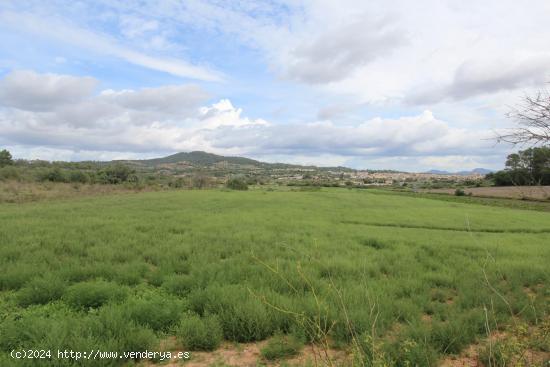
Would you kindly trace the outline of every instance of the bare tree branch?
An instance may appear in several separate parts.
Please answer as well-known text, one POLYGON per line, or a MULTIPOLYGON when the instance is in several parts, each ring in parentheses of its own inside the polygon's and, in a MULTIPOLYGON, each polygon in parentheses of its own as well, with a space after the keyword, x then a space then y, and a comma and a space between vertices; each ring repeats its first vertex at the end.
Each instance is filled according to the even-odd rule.
POLYGON ((500 133, 496 138, 498 142, 506 142, 516 145, 520 144, 539 145, 545 145, 550 143, 550 93, 546 90, 542 90, 533 96, 526 95, 518 106, 514 107, 506 116, 514 121, 519 125, 515 128, 508 129, 508 132, 500 133))

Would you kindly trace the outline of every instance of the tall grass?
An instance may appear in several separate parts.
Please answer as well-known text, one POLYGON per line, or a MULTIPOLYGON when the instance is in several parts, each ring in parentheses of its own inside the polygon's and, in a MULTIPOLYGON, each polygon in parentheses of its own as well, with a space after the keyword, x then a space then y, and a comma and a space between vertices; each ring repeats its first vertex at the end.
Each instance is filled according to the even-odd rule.
POLYGON ((9 350, 18 347, 131 350, 158 348, 158 340, 177 334, 181 344, 198 349, 215 349, 221 339, 238 342, 258 341, 286 334, 319 346, 318 362, 332 359, 328 351, 338 348, 355 352, 360 365, 435 365, 442 356, 459 353, 464 347, 486 336, 488 323, 492 331, 516 318, 533 325, 549 314, 548 230, 548 213, 355 191, 324 189, 316 192, 210 191, 165 192, 0 206, 0 361, 4 361, 9 350))

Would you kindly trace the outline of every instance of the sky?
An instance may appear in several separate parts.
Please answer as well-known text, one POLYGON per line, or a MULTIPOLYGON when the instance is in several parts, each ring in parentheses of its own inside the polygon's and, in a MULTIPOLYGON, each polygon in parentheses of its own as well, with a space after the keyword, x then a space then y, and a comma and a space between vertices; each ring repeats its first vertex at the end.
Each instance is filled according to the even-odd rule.
POLYGON ((408 171, 442 170, 455 171, 480 167, 502 169, 506 155, 519 148, 495 141, 496 133, 516 125, 505 115, 524 95, 534 93, 550 81, 550 1, 532 0, 528 3, 511 0, 399 0, 389 1, 342 0, 190 1, 168 0, 21 1, 1 0, 0 7, 0 149, 9 149, 16 158, 56 160, 96 160, 153 158, 183 151, 201 150, 223 155, 244 156, 264 161, 333 166, 340 165, 360 169, 392 169, 408 171))

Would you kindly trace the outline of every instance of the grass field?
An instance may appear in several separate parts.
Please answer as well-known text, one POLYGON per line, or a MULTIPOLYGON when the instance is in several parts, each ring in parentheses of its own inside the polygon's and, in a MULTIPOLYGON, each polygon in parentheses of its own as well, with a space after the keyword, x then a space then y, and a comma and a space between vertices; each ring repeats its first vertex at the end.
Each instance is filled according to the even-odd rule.
MULTIPOLYGON (((13 348, 125 351, 158 350, 159 342, 175 335, 181 350, 214 350, 222 340, 243 343, 275 338, 266 348, 266 356, 294 354, 297 343, 315 343, 351 351, 359 364, 412 366, 434 366, 447 355, 460 353, 464 348, 516 319, 534 324, 548 316, 550 291, 550 213, 425 199, 364 190, 326 189, 314 192, 192 190, 95 197, 37 203, 0 204, 0 366, 16 364, 8 355, 13 348), (285 335, 289 336, 293 345, 284 345, 285 335)), ((51 360, 31 361, 26 365, 89 366, 134 364, 126 360, 51 360)))

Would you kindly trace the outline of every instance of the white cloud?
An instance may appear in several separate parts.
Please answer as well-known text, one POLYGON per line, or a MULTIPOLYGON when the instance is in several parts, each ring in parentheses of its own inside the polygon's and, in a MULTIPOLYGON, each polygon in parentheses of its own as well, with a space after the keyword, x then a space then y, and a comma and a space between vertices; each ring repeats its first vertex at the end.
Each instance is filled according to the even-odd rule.
POLYGON ((110 36, 83 28, 52 16, 42 17, 35 14, 10 11, 0 11, 0 21, 3 27, 7 27, 36 36, 54 39, 61 42, 81 49, 119 58, 133 64, 181 77, 207 81, 222 81, 222 74, 207 67, 195 65, 177 58, 151 56, 123 45, 118 41, 110 36))
POLYGON ((37 111, 48 110, 59 105, 67 104, 77 102, 90 95, 96 86, 98 81, 90 77, 77 77, 65 75, 49 74, 38 74, 32 71, 15 71, 8 74, 5 78, 0 81, 0 100, 3 105, 31 111, 37 111))
MULTIPOLYGON (((143 155, 147 153, 202 150, 223 154, 241 154, 265 158, 271 161, 281 158, 292 162, 313 163, 327 165, 342 164, 346 162, 375 160, 383 157, 391 159, 416 157, 419 161, 428 157, 437 157, 474 156, 495 154, 492 142, 481 139, 489 136, 488 130, 470 131, 451 127, 448 123, 437 119, 430 110, 417 115, 393 119, 375 118, 356 125, 337 125, 327 120, 296 124, 273 124, 261 119, 249 119, 226 98, 204 107, 206 94, 201 88, 191 85, 157 87, 138 90, 106 91, 92 95, 84 94, 70 104, 54 99, 40 101, 43 109, 36 111, 34 103, 0 106, 0 127, 4 146, 43 146, 51 151, 59 150, 61 157, 67 157, 67 151, 80 152, 97 152, 103 156, 108 152, 113 156, 122 154, 143 155)), ((56 80, 70 80, 69 87, 78 89, 78 83, 89 84, 89 79, 56 75, 56 80)), ((52 75, 32 73, 32 82, 40 84, 51 79, 52 75)), ((16 73, 7 77, 12 79, 20 74, 16 73)))

